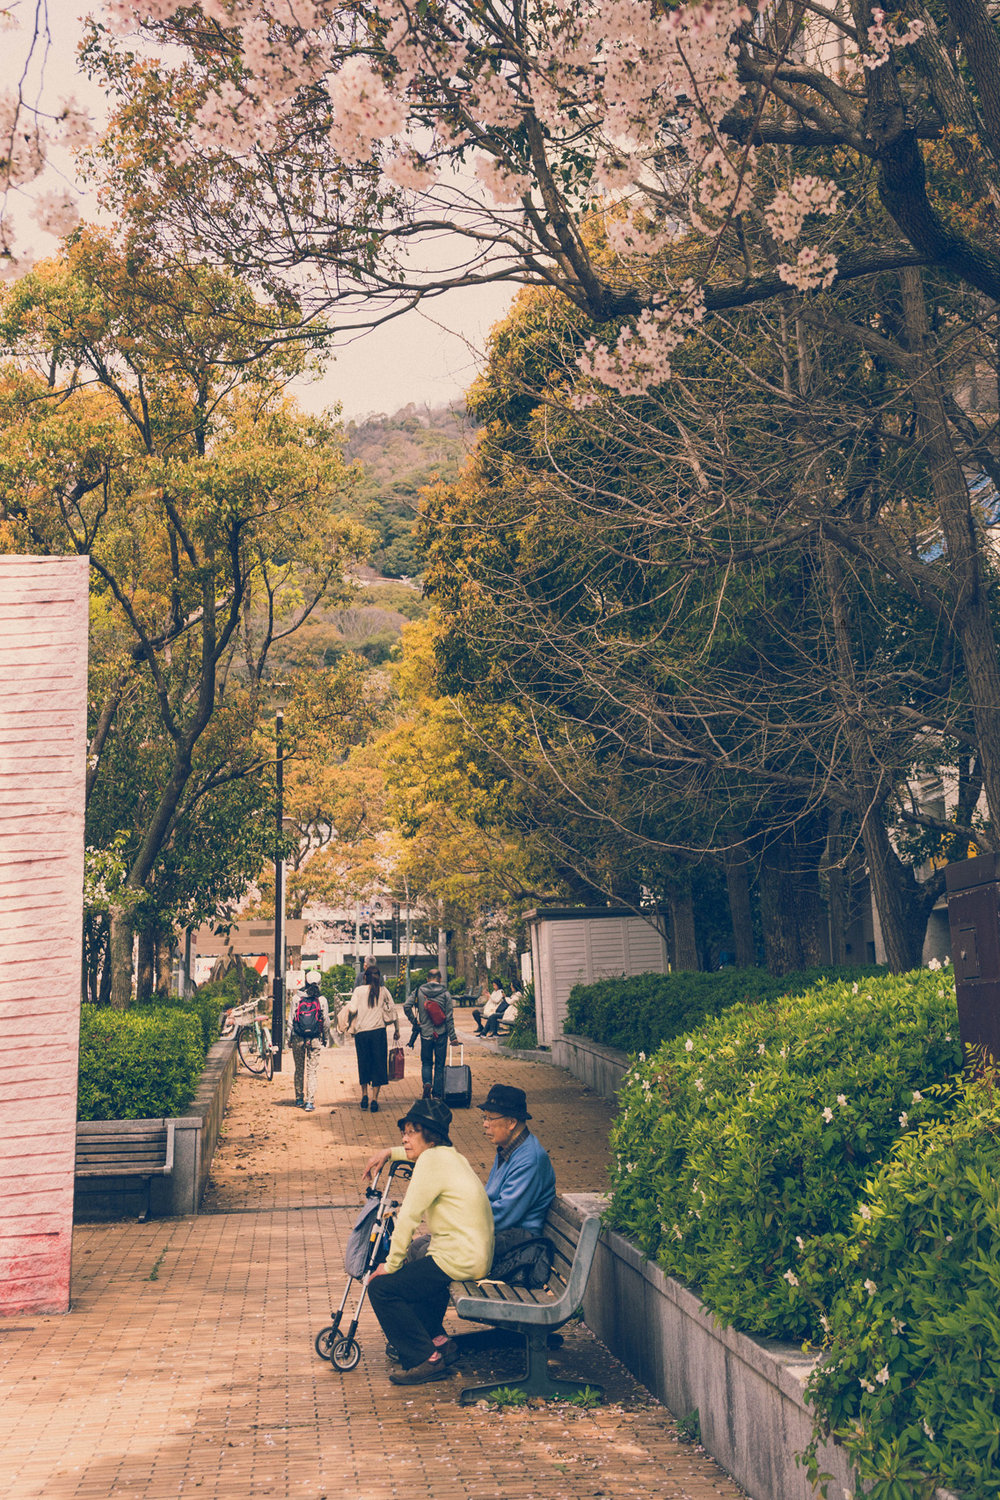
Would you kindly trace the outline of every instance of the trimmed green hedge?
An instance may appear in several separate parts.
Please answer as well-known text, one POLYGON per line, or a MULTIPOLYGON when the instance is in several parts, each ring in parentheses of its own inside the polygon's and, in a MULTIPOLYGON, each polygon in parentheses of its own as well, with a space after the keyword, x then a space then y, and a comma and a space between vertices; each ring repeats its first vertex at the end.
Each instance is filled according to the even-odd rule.
POLYGON ((667 1272, 692 1285, 719 1318, 751 1332, 786 1338, 821 1338, 821 1309, 798 1292, 805 1256, 827 1281, 827 1307, 840 1285, 839 1237, 848 1232, 863 1187, 913 1120, 941 1114, 945 1106, 914 1098, 957 1075, 961 1062, 955 998, 950 975, 921 971, 908 975, 826 983, 770 1003, 735 1005, 700 1031, 665 1042, 651 1058, 641 1053, 622 1084, 619 1115, 612 1133, 614 1157, 610 1222, 667 1272))
POLYGON ((683 971, 667 974, 649 973, 574 986, 569 995, 564 1031, 586 1037, 600 1044, 629 1052, 652 1051, 664 1041, 696 1028, 735 1004, 777 1000, 781 996, 801 993, 823 980, 856 979, 884 972, 876 968, 848 968, 824 967, 778 977, 758 968, 730 969, 709 973, 683 971))
POLYGON ((193 1097, 203 1068, 206 1050, 202 1015, 199 1010, 167 1006, 141 1005, 124 1012, 84 1005, 81 1015, 78 1119, 104 1120, 171 1116, 183 1112, 193 1097))
MULTIPOLYGON (((207 1053, 210 1046, 219 1039, 221 1014, 224 1007, 234 1003, 230 991, 218 985, 207 984, 199 987, 191 997, 185 999, 173 993, 165 997, 159 996, 136 1008, 142 1010, 178 1010, 198 1016, 202 1034, 203 1055, 207 1053)), ((238 989, 236 999, 238 1003, 238 989)))
MULTIPOLYGON (((819 1418, 806 1464, 814 1482, 818 1476, 816 1443, 832 1433, 846 1448, 869 1500, 915 1500, 942 1484, 968 1497, 1000 1497, 1000 1097, 995 1076, 966 1085, 953 1102, 951 1119, 906 1131, 862 1200, 848 1230, 827 1248, 842 1264, 842 1286, 827 1303, 828 1357, 817 1369, 808 1388, 819 1418)), ((800 1292, 803 1298, 824 1300, 828 1293, 822 1265, 805 1256, 800 1292)))

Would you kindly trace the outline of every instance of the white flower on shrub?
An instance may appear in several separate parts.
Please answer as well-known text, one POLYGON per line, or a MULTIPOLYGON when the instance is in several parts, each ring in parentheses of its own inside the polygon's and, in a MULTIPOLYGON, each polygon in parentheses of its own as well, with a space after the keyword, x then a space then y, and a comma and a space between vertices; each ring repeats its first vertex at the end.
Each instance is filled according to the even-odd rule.
POLYGON ((891 1329, 893 1333, 898 1335, 905 1331, 906 1323, 892 1316, 891 1321, 891 1329))
POLYGON ((759 1055, 766 1055, 766 1046, 764 1042, 760 1042, 757 1047, 757 1051, 759 1055))
POLYGON ((796 1236, 796 1242, 800 1249, 804 1250, 804 1241, 801 1235, 796 1236))
POLYGON ((867 1204, 861 1203, 859 1207, 858 1211, 862 1219, 866 1221, 870 1221, 872 1217, 872 1213, 870 1208, 867 1204))
POLYGON ((900 1113, 899 1117, 899 1125, 905 1129, 908 1125, 908 1115, 905 1111, 900 1113))
POLYGON ((692 1039, 688 1038, 685 1043, 685 1051, 690 1052, 694 1050, 694 1043, 692 1039))
POLYGON ((890 1378, 888 1365, 886 1364, 876 1373, 875 1380, 880 1384, 886 1384, 890 1378))
POLYGON ((945 1033, 944 1040, 951 1043, 952 1037, 951 1033, 945 1033))
POLYGON ((788 1049, 787 1044, 780 1049, 780 1054, 779 1054, 782 1059, 787 1059, 788 1053, 788 1049))
POLYGON ((859 1382, 863 1389, 869 1393, 874 1394, 876 1389, 874 1385, 862 1377, 859 1382))
POLYGON ((847 1096, 842 1093, 837 1095, 836 1100, 839 1107, 843 1109, 846 1109, 848 1105, 847 1096))
POLYGON ((936 971, 940 970, 942 966, 941 961, 935 957, 930 959, 927 966, 929 970, 936 971))
POLYGON ((792 1288, 799 1286, 799 1280, 796 1274, 790 1270, 787 1270, 784 1274, 784 1278, 792 1288))
POLYGON ((863 1282, 864 1289, 871 1295, 875 1295, 878 1289, 876 1283, 869 1278, 863 1282))
POLYGON ((704 1091, 705 1086, 704 1077, 698 1077, 695 1081, 695 1087, 700 1092, 704 1091))
POLYGON ((912 1095, 912 1101, 914 1104, 919 1103, 923 1101, 923 1094, 919 1091, 914 1091, 912 1095))
POLYGON ((819 1320, 821 1326, 826 1334, 829 1334, 830 1330, 830 1323, 828 1317, 825 1315, 821 1315, 819 1320))
POLYGON ((922 1427, 925 1434, 931 1442, 935 1441, 935 1431, 930 1425, 925 1416, 922 1420, 922 1427))
POLYGON ((638 1061, 641 1063, 646 1061, 646 1055, 644 1051, 640 1051, 638 1055, 638 1061))
POLYGON ((833 1110, 828 1106, 824 1108, 822 1113, 824 1121, 828 1123, 832 1122, 833 1118, 833 1110))
POLYGON ((852 984, 852 994, 857 995, 859 991, 859 986, 857 981, 852 984))
POLYGON ((673 1226, 673 1234, 677 1240, 681 1240, 683 1237, 683 1233, 679 1225, 675 1223, 673 1226))

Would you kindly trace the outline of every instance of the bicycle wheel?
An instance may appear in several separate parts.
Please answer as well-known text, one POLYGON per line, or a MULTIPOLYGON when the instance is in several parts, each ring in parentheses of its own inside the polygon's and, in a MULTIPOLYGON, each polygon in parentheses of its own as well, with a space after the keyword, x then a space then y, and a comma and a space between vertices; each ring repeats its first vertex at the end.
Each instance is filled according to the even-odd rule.
POLYGON ((266 1054, 262 1051, 261 1038, 261 1028, 256 1024, 241 1026, 237 1038, 237 1045, 239 1056, 249 1071, 255 1074, 263 1073, 266 1065, 266 1054))
POLYGON ((264 1075, 267 1081, 273 1080, 274 1068, 274 1055, 271 1040, 271 1033, 269 1027, 261 1027, 262 1038, 261 1042, 264 1061, 264 1075))

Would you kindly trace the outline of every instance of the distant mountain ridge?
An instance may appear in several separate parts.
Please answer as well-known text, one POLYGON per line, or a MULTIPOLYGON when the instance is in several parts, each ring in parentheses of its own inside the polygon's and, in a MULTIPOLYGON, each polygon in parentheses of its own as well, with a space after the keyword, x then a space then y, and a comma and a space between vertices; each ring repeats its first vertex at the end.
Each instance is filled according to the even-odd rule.
POLYGON ((416 518, 420 488, 437 481, 453 482, 475 443, 478 432, 461 403, 436 407, 411 403, 392 415, 379 414, 345 424, 345 458, 360 462, 367 472, 359 490, 359 518, 380 537, 372 561, 379 573, 388 578, 414 578, 422 572, 423 557, 416 534, 416 518))

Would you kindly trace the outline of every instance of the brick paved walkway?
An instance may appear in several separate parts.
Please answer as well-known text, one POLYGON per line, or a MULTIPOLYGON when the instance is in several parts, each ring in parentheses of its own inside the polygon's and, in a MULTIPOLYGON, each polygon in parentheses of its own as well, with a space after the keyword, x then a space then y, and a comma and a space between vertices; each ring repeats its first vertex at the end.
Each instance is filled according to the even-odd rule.
MULTIPOLYGON (((680 1441, 671 1418, 582 1327, 572 1327, 558 1360, 567 1373, 605 1384, 608 1403, 592 1412, 566 1405, 497 1411, 459 1409, 455 1399, 462 1377, 414 1391, 390 1386, 380 1333, 366 1306, 360 1329, 362 1363, 347 1375, 315 1357, 311 1342, 343 1290, 342 1246, 360 1197, 359 1171, 373 1146, 396 1140, 395 1117, 415 1094, 412 1077, 384 1093, 388 1107, 373 1118, 357 1109, 352 1048, 324 1053, 317 1111, 306 1116, 289 1105, 290 1070, 268 1084, 240 1075, 206 1206, 212 1210, 197 1217, 76 1228, 72 1312, 67 1316, 0 1320, 0 1388, 4 1433, 0 1449, 0 1495, 6 1500, 158 1500, 191 1494, 211 1500, 270 1496, 311 1500, 528 1500, 736 1500, 741 1493, 700 1450, 680 1441)), ((545 1066, 476 1051, 470 1051, 478 1100, 500 1078, 526 1087, 535 1125, 553 1154, 561 1189, 577 1191, 602 1187, 608 1108, 567 1076, 545 1066)), ((456 1115, 455 1143, 484 1169, 489 1155, 476 1110, 456 1115)), ((495 1365, 475 1364, 476 1378, 504 1380, 500 1355, 495 1365)))

